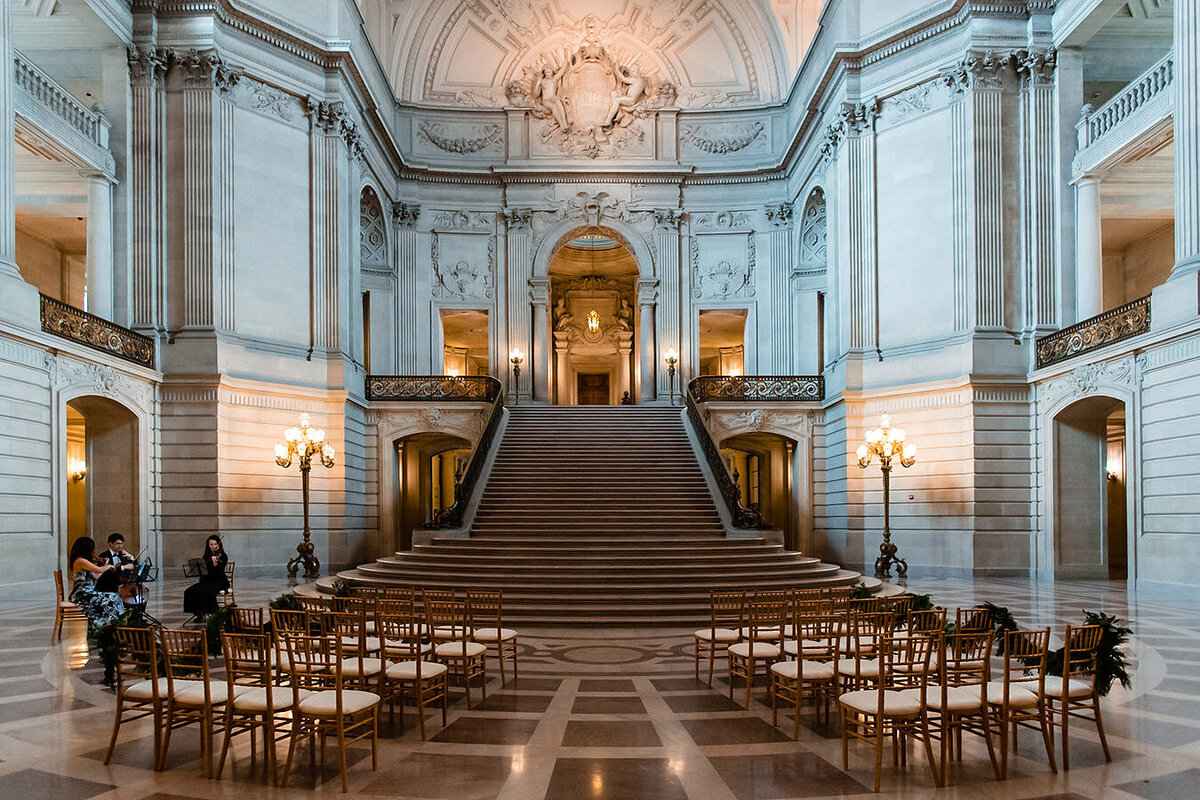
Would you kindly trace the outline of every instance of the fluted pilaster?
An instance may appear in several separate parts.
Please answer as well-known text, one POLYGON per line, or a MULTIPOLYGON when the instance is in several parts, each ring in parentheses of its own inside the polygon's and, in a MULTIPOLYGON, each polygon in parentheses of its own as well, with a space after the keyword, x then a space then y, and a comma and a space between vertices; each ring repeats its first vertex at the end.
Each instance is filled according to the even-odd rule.
MULTIPOLYGON (((511 366, 508 361, 508 353, 516 347, 528 354, 532 352, 530 337, 530 315, 527 303, 533 256, 533 242, 531 226, 532 212, 528 209, 508 209, 504 214, 507 230, 506 253, 506 300, 507 348, 500 354, 506 392, 512 380, 511 366)), ((520 395, 529 396, 531 389, 531 377, 528 365, 523 369, 516 390, 520 395)))
POLYGON ((1175 230, 1175 265, 1173 274, 1200 272, 1200 163, 1200 3, 1176 0, 1174 7, 1174 86, 1175 95, 1174 116, 1175 230))
MULTIPOLYGON (((656 221, 655 242, 658 262, 657 267, 661 290, 656 319, 659 340, 658 347, 664 352, 671 347, 682 353, 686 352, 681 339, 681 241, 680 234, 681 212, 673 209, 660 209, 655 212, 656 221)), ((658 395, 668 393, 668 376, 665 370, 658 370, 658 395)), ((687 363, 681 362, 678 367, 677 379, 682 382, 685 378, 687 363)))
POLYGON ((424 371, 419 364, 419 348, 421 329, 418 302, 418 249, 419 235, 416 227, 420 213, 420 205, 398 202, 392 206, 392 219, 395 230, 396 248, 398 307, 396 334, 398 338, 396 349, 399 374, 418 374, 424 371))

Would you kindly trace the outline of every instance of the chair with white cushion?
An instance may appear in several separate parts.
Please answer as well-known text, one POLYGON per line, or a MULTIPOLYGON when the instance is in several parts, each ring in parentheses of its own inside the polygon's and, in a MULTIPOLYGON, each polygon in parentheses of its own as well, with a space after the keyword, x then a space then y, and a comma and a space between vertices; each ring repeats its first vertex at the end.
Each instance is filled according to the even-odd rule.
POLYGON ((989 682, 987 689, 989 705, 993 716, 991 721, 998 733, 1001 746, 999 780, 1006 780, 1007 772, 1010 732, 1015 750, 1018 727, 1035 727, 1041 732, 1051 770, 1057 774, 1045 689, 1046 669, 1050 628, 1035 630, 1006 631, 1003 642, 1003 669, 1001 680, 989 682))
POLYGON ((346 748, 354 742, 369 738, 372 750, 372 770, 377 769, 378 714, 381 698, 379 694, 364 690, 347 688, 342 666, 353 653, 344 650, 339 636, 287 636, 286 641, 293 685, 311 692, 300 700, 289 743, 288 756, 281 785, 286 787, 291 771, 296 742, 300 736, 307 735, 309 740, 310 764, 314 762, 317 748, 316 739, 320 738, 321 763, 324 764, 326 740, 331 736, 337 740, 343 793, 348 791, 346 748))
POLYGON ((167 680, 159 677, 159 668, 157 638, 153 629, 120 627, 115 630, 117 661, 115 674, 116 712, 110 743, 104 760, 105 765, 110 763, 122 724, 145 718, 153 718, 153 749, 154 765, 158 764, 161 748, 161 724, 163 716, 162 696, 167 692, 167 680))
POLYGON ((787 602, 786 595, 779 597, 773 595, 767 598, 755 597, 747 603, 747 624, 743 628, 744 640, 727 647, 730 700, 733 699, 733 684, 735 676, 745 679, 745 706, 749 708, 753 681, 759 665, 768 667, 780 658, 782 651, 780 639, 786 623, 787 602))
POLYGON ((695 678, 699 680, 701 658, 708 660, 708 675, 707 682, 711 687, 716 657, 718 653, 740 640, 745 618, 746 592, 742 590, 715 590, 710 592, 710 618, 708 626, 695 631, 694 635, 695 647, 694 656, 695 678))
POLYGON ((794 606, 792 627, 793 635, 784 644, 785 659, 772 664, 770 668, 773 725, 778 725, 778 702, 782 701, 794 707, 793 739, 798 739, 800 710, 805 696, 812 697, 818 720, 824 707, 826 722, 829 717, 829 704, 836 691, 838 648, 838 615, 813 613, 800 606, 794 606))
POLYGON ((465 601, 435 601, 426 601, 427 623, 430 629, 443 632, 440 638, 434 637, 434 656, 437 661, 446 665, 451 673, 461 678, 466 693, 467 707, 471 708, 471 684, 476 677, 481 680, 483 697, 486 701, 487 684, 486 659, 487 648, 484 644, 474 641, 465 601))
POLYGON ((309 692, 294 685, 283 685, 278 681, 273 665, 271 640, 264 634, 223 632, 222 643, 228 691, 224 719, 225 736, 216 771, 217 780, 221 778, 233 736, 246 732, 251 733, 251 760, 255 757, 255 731, 262 731, 268 783, 277 783, 277 743, 290 735, 291 715, 301 699, 308 696, 309 692))
POLYGON ((367 635, 365 606, 356 604, 342 606, 348 610, 326 612, 323 616, 328 634, 338 637, 341 643, 344 660, 341 666, 342 673, 349 686, 379 693, 381 689, 383 662, 379 655, 381 645, 379 637, 367 635))
POLYGON ((1051 724, 1062 728, 1062 769, 1069 770, 1069 727, 1071 718, 1094 722, 1106 761, 1112 762, 1104 731, 1100 707, 1100 699, 1095 687, 1095 672, 1096 656, 1105 630, 1099 625, 1067 626, 1064 639, 1063 676, 1047 676, 1043 685, 1051 724))
POLYGON ((389 708, 389 714, 394 714, 396 704, 400 705, 402 716, 404 702, 411 699, 416 704, 422 741, 426 741, 425 707, 440 699, 442 708, 442 726, 447 725, 447 686, 448 668, 445 664, 428 660, 432 654, 433 644, 426 641, 425 628, 421 621, 410 609, 409 613, 381 613, 379 619, 382 647, 381 654, 385 665, 382 697, 389 708))
POLYGON ((505 663, 507 655, 512 658, 512 672, 515 681, 518 674, 518 634, 516 630, 503 627, 503 594, 501 590, 468 589, 466 594, 470 621, 475 641, 484 645, 496 655, 500 671, 502 686, 506 684, 505 663))
POLYGON ((160 771, 165 768, 173 730, 193 724, 199 724, 201 751, 205 764, 205 777, 213 777, 213 739, 217 726, 216 710, 223 710, 229 695, 226 682, 210 678, 206 632, 202 631, 160 629, 159 634, 166 669, 167 691, 163 696, 165 706, 162 747, 157 767, 160 771))
POLYGON ((873 687, 856 689, 841 694, 838 699, 841 714, 843 770, 849 770, 848 743, 851 738, 872 743, 875 749, 874 769, 876 793, 880 790, 884 739, 892 739, 893 766, 899 753, 902 765, 906 760, 908 737, 922 740, 935 785, 941 786, 941 773, 933 754, 927 711, 927 686, 931 673, 932 654, 941 647, 941 636, 894 636, 889 632, 880 637, 877 650, 879 673, 873 687))

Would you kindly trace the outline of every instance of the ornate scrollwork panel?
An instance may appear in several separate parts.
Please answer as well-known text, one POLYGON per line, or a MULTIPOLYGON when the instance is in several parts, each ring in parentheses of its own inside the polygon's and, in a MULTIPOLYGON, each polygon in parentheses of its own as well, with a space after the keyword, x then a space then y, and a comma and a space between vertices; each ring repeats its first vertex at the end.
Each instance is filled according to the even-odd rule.
POLYGON ((1150 331, 1151 297, 1146 296, 1038 339, 1036 343, 1036 368, 1042 368, 1150 331))
POLYGON ((776 401, 791 402, 824 400, 824 376, 702 376, 691 380, 688 391, 695 396, 697 402, 730 401, 776 401))
POLYGON ((41 294, 41 329, 47 332, 148 368, 153 369, 155 364, 155 350, 153 340, 147 337, 49 297, 41 294))
POLYGON ((368 400, 389 401, 450 402, 454 401, 493 402, 499 397, 501 386, 498 380, 490 376, 405 376, 369 375, 366 381, 366 395, 368 400))

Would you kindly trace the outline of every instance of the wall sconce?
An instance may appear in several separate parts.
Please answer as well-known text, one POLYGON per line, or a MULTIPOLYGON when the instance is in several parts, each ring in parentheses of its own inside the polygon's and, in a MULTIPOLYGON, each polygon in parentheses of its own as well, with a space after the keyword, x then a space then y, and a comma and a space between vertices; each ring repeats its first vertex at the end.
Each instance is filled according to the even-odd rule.
POLYGON ((85 462, 80 460, 72 462, 70 477, 71 481, 77 483, 85 479, 87 472, 87 466, 85 462))
POLYGON ((596 309, 593 309, 588 312, 586 319, 587 328, 590 333, 595 334, 600 331, 600 317, 596 309))
POLYGON ((456 367, 451 367, 448 371, 449 377, 453 378, 457 378, 460 376, 460 372, 456 367))
POLYGON ((728 371, 728 377, 736 378, 741 376, 741 370, 736 367, 731 367, 728 371))

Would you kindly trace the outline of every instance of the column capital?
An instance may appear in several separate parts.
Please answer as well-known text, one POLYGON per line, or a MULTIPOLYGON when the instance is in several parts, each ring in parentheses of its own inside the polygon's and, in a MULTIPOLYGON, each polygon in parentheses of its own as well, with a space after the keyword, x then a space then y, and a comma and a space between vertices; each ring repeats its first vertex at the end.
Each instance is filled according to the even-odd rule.
POLYGON ((657 299, 659 282, 656 280, 639 280, 637 283, 637 301, 639 306, 653 306, 657 299))
POLYGON ((392 220, 395 225, 402 227, 413 227, 416 223, 419 217, 421 210, 420 205, 398 201, 392 204, 392 220))
POLYGON ((501 213, 510 230, 527 230, 531 225, 533 210, 528 208, 505 208, 501 213))
POLYGON ((532 279, 528 281, 529 287, 530 300, 534 306, 545 308, 549 305, 550 283, 549 279, 532 279))
POLYGON ((215 90, 222 94, 226 94, 232 90, 242 78, 243 71, 230 65, 221 58, 215 49, 201 51, 193 47, 185 55, 175 57, 176 62, 184 72, 186 85, 191 88, 206 88, 215 90))

